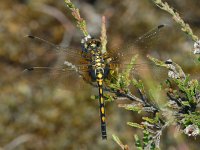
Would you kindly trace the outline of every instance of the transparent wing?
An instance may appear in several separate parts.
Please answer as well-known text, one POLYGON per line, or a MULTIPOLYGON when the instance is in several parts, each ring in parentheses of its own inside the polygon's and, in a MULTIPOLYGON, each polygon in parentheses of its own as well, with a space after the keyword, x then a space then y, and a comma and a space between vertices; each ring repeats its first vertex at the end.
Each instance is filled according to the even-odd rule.
MULTIPOLYGON (((24 70, 23 75, 25 75, 32 78, 41 80, 40 84, 54 84, 54 85, 58 84, 58 82, 64 85, 69 87, 73 85, 75 84, 73 83, 81 83, 78 81, 86 81, 86 83, 92 83, 91 78, 89 75, 89 64, 76 65, 68 64, 67 65, 68 62, 61 66, 51 67, 31 67, 24 70)), ((130 77, 136 78, 141 77, 147 78, 152 75, 155 80, 167 77, 167 71, 163 69, 165 68, 158 67, 150 63, 144 63, 140 64, 135 64, 130 72, 130 77)), ((129 65, 131 64, 110 64, 110 69, 117 72, 116 76, 119 73, 123 73, 126 68, 131 66, 129 65)))
POLYGON ((46 44, 46 45, 50 46, 50 50, 46 52, 52 52, 52 51, 56 53, 58 54, 56 55, 66 55, 67 57, 71 57, 79 59, 82 57, 81 52, 81 46, 80 48, 64 47, 60 45, 57 45, 51 42, 39 37, 31 35, 26 35, 28 36, 24 36, 30 38, 30 39, 35 40, 42 43, 46 44))
POLYGON ((117 70, 119 72, 123 72, 128 68, 131 66, 132 68, 130 72, 131 76, 143 76, 143 77, 147 76, 151 76, 155 79, 159 79, 160 77, 160 79, 167 78, 167 69, 160 67, 156 66, 154 63, 150 62, 146 63, 140 63, 132 65, 128 64, 121 64, 113 63, 109 66, 111 66, 111 70, 117 70))
MULTIPOLYGON (((44 45, 51 47, 49 51, 47 47, 44 48, 48 50, 47 51, 45 51, 45 58, 46 59, 48 60, 43 63, 45 64, 49 64, 47 65, 48 67, 50 63, 52 67, 53 65, 53 68, 37 67, 33 68, 35 73, 36 72, 53 72, 53 77, 55 78, 57 74, 59 75, 63 74, 66 76, 68 76, 68 74, 74 74, 72 70, 76 68, 74 67, 73 69, 67 68, 65 67, 67 67, 65 63, 66 62, 72 62, 70 63, 74 65, 72 66, 77 66, 76 70, 78 70, 84 72, 84 70, 80 67, 83 66, 87 66, 87 64, 88 62, 85 60, 90 58, 89 54, 84 54, 84 59, 82 53, 81 47, 80 45, 80 49, 68 47, 64 47, 60 46, 39 37, 31 35, 29 35, 25 36, 31 39, 31 40, 35 40, 38 42, 42 43, 42 47, 44 45), (50 58, 46 53, 47 52, 48 54, 52 54, 53 58, 54 59, 47 59, 48 58, 46 57, 50 58), (64 64, 64 68, 61 68, 63 67, 64 64), (61 67, 59 66, 63 66, 61 67), (69 72, 71 73, 68 73, 69 72)), ((40 62, 37 62, 35 59, 34 62, 38 64, 42 64, 40 58, 38 58, 40 62)), ((49 73, 48 77, 52 77, 52 73, 49 73)), ((40 73, 42 74, 44 73, 40 73)), ((33 73, 33 70, 32 71, 33 73)))
POLYGON ((49 84, 54 84, 58 82, 68 85, 68 83, 77 81, 77 80, 80 76, 84 78, 85 79, 89 80, 88 76, 87 78, 88 72, 88 64, 77 65, 77 66, 72 64, 68 62, 65 62, 64 64, 60 66, 50 67, 42 67, 38 66, 26 68, 23 72, 23 76, 29 77, 32 78, 38 78, 38 80, 47 80, 49 84))
POLYGON ((162 34, 163 29, 166 28, 166 25, 160 25, 152 29, 146 33, 135 40, 133 42, 132 40, 127 42, 126 43, 125 45, 118 47, 120 46, 112 46, 110 51, 109 49, 107 55, 113 56, 112 57, 117 61, 122 60, 126 60, 136 54, 146 54, 151 50, 152 46, 154 46, 158 44, 159 43, 156 43, 161 36, 162 34))
MULTIPOLYGON (((35 73, 44 76, 45 78, 54 79, 53 81, 67 79, 71 80, 70 79, 76 76, 84 75, 85 78, 88 74, 88 65, 90 64, 85 64, 85 62, 81 62, 82 58, 81 49, 76 49, 68 47, 64 47, 52 43, 36 36, 35 36, 30 35, 26 36, 34 40, 48 44, 51 48, 51 51, 53 51, 58 55, 58 59, 59 59, 56 64, 55 67, 31 67, 25 70, 26 73, 31 74, 35 73), (65 64, 66 60, 72 62, 73 62, 74 67, 70 66, 70 67, 65 64)), ((161 25, 154 28, 145 34, 141 36, 136 40, 127 42, 128 43, 120 48, 118 47, 111 48, 114 49, 110 51, 109 50, 107 55, 113 59, 111 67, 114 69, 120 68, 121 70, 126 69, 129 65, 129 58, 130 58, 136 53, 140 50, 140 52, 145 51, 150 48, 153 44, 153 41, 158 38, 161 30, 164 26, 165 25, 161 25), (125 60, 127 61, 122 61, 125 60)), ((134 65, 134 66, 131 72, 133 74, 141 74, 142 69, 143 70, 148 70, 151 66, 155 71, 157 75, 158 73, 156 72, 160 72, 160 70, 150 63, 141 63, 134 65)))

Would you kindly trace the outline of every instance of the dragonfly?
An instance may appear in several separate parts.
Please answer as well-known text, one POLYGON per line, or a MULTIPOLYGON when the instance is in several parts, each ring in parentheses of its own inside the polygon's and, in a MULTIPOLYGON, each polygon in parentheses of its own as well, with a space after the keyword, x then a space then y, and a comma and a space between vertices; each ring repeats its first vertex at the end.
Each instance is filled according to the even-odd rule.
POLYGON ((100 39, 94 38, 89 35, 85 37, 81 40, 80 49, 79 51, 76 51, 72 48, 64 48, 59 45, 57 45, 39 37, 31 35, 26 35, 31 39, 37 40, 45 43, 51 46, 59 53, 63 53, 74 58, 74 59, 78 57, 80 64, 74 64, 68 61, 69 60, 64 60, 61 67, 40 67, 42 66, 36 67, 30 67, 23 70, 26 72, 32 72, 38 70, 51 70, 58 73, 62 72, 66 74, 73 71, 82 76, 85 81, 89 82, 96 83, 98 90, 99 106, 102 140, 107 139, 106 122, 105 108, 104 91, 104 81, 109 78, 110 72, 116 68, 120 67, 122 68, 127 66, 129 64, 124 64, 120 63, 119 59, 124 58, 128 55, 129 56, 133 52, 131 47, 134 47, 134 43, 145 43, 145 40, 149 39, 154 38, 165 25, 159 25, 140 37, 134 42, 130 42, 125 48, 122 48, 126 53, 117 52, 117 49, 104 52, 102 50, 102 43, 100 39), (131 49, 127 52, 125 50, 127 49, 131 49))

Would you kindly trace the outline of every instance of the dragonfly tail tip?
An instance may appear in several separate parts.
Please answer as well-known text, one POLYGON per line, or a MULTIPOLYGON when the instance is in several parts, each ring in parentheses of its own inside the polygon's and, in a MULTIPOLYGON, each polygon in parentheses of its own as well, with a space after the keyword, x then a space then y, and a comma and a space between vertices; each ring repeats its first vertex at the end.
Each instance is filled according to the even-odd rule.
POLYGON ((102 136, 102 140, 107 140, 107 135, 103 135, 105 136, 102 136))
POLYGON ((34 36, 30 35, 28 35, 24 36, 32 39, 36 38, 34 36))
POLYGON ((158 29, 160 29, 164 27, 166 25, 162 24, 158 26, 158 29))

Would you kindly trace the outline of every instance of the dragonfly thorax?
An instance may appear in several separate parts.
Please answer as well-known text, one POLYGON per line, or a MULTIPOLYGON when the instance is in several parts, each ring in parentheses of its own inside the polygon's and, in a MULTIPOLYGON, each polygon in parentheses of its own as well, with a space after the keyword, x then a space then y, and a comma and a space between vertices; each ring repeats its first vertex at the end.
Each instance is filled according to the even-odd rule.
POLYGON ((105 60, 101 50, 102 50, 102 45, 100 40, 98 39, 86 39, 88 40, 83 43, 83 53, 87 54, 91 58, 87 60, 91 63, 89 64, 91 64, 89 68, 89 74, 93 81, 96 81, 101 78, 102 80, 107 77, 109 72, 109 68, 105 60))
POLYGON ((106 69, 106 65, 104 60, 101 54, 99 53, 95 53, 92 55, 91 64, 91 71, 90 69, 91 74, 90 74, 93 79, 96 80, 97 78, 97 76, 99 76, 100 73, 103 79, 105 76, 105 72, 107 72, 106 69))

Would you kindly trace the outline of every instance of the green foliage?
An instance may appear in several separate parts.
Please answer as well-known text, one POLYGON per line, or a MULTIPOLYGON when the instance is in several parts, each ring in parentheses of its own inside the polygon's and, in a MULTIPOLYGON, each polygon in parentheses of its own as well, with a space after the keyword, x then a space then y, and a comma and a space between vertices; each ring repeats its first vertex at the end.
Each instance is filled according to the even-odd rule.
MULTIPOLYGON (((134 55, 136 56, 133 56, 131 60, 129 65, 127 67, 123 73, 121 73, 117 74, 117 77, 113 76, 114 80, 112 79, 108 80, 109 84, 108 86, 114 91, 120 91, 126 93, 130 90, 127 89, 129 89, 129 85, 130 85, 132 81, 134 83, 134 81, 137 82, 137 81, 133 79, 131 82, 130 77, 130 73, 132 69, 133 69, 137 59, 138 55, 134 55), (112 82, 109 81, 114 81, 112 82)), ((135 83, 136 84, 138 83, 135 83)), ((138 85, 139 87, 139 84, 138 85)))
POLYGON ((143 130, 143 136, 142 140, 140 139, 139 138, 137 135, 134 136, 135 140, 135 145, 137 148, 137 150, 147 150, 145 149, 150 150, 158 150, 158 147, 157 149, 153 140, 152 141, 152 137, 151 135, 147 130, 143 130))
MULTIPOLYGON (((109 94, 104 94, 104 98, 105 102, 113 102, 115 99, 113 95, 109 94)), ((91 98, 93 100, 99 100, 99 95, 92 95, 91 98)))
POLYGON ((127 122, 127 125, 137 128, 142 129, 144 129, 144 126, 137 123, 129 122, 127 122))
MULTIPOLYGON (((198 105, 200 102, 200 85, 198 80, 191 80, 189 75, 185 75, 185 74, 180 66, 170 60, 168 63, 164 62, 150 56, 147 57, 158 66, 166 68, 168 72, 169 79, 166 80, 166 94, 169 100, 167 107, 164 109, 168 109, 172 112, 174 119, 170 118, 174 121, 172 121, 162 117, 166 112, 161 109, 157 108, 154 104, 150 102, 150 98, 147 97, 145 93, 144 85, 141 80, 132 79, 128 78, 122 78, 126 80, 120 80, 120 85, 124 85, 124 89, 129 86, 131 81, 135 87, 139 90, 141 97, 140 101, 137 101, 130 104, 125 104, 122 106, 126 109, 139 113, 143 112, 147 112, 153 114, 150 116, 146 116, 142 117, 142 121, 140 124, 135 122, 126 122, 129 126, 143 130, 143 141, 140 140, 136 134, 135 137, 135 144, 138 149, 159 149, 160 137, 164 129, 171 123, 176 122, 177 125, 181 126, 182 131, 189 136, 196 136, 200 134, 200 130, 199 125, 200 119, 199 115, 200 113, 197 109, 198 105)), ((122 75, 126 76, 129 75, 125 73, 122 75)), ((116 88, 123 87, 121 86, 116 86, 116 88)))
POLYGON ((143 150, 142 144, 138 136, 136 135, 134 135, 135 141, 135 146, 136 146, 138 150, 143 150))
POLYGON ((129 64, 125 70, 124 72, 119 74, 118 78, 117 82, 118 81, 117 83, 121 89, 126 89, 128 86, 129 88, 129 86, 131 82, 130 77, 130 73, 134 67, 135 64, 137 59, 138 55, 134 55, 136 56, 133 56, 129 64))
MULTIPOLYGON (((200 97, 199 99, 200 91, 200 84, 198 80, 193 79, 191 80, 189 75, 188 75, 184 78, 180 78, 180 76, 177 78, 169 78, 166 82, 167 87, 166 90, 167 95, 169 100, 168 105, 170 109, 174 112, 177 124, 181 125, 184 130, 184 133, 190 136, 194 136, 199 135, 199 129, 200 131, 199 125, 200 119, 199 121, 199 116, 198 105, 200 102, 200 97)), ((168 66, 163 64, 165 63, 149 56, 150 60, 152 60, 155 64, 159 66, 168 68, 168 66)), ((183 72, 181 68, 176 64, 175 64, 181 72, 183 72)))
POLYGON ((70 1, 72 0, 65 0, 65 4, 66 3, 68 8, 71 10, 72 14, 76 20, 77 26, 83 33, 85 37, 89 35, 86 27, 86 21, 82 18, 81 17, 79 11, 79 9, 75 7, 75 5, 70 1))
POLYGON ((143 107, 140 105, 135 105, 129 104, 131 105, 124 105, 125 107, 125 109, 133 111, 138 113, 139 115, 142 111, 143 107))
POLYGON ((200 130, 200 112, 195 112, 188 114, 184 114, 183 116, 183 120, 182 118, 181 123, 185 126, 183 127, 187 127, 187 126, 192 124, 197 125, 200 130))

